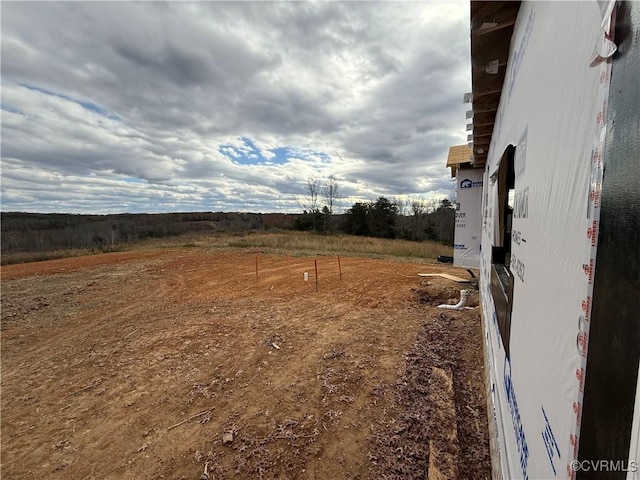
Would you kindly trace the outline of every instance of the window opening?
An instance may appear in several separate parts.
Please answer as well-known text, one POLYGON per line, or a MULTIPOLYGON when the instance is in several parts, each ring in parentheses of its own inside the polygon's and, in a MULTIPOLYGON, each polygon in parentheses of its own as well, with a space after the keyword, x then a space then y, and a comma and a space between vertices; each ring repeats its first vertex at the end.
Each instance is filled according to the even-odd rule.
POLYGON ((494 244, 492 249, 491 290, 496 310, 497 320, 499 331, 508 358, 510 352, 509 347, 510 341, 511 317, 513 298, 513 276, 509 268, 511 257, 511 243, 515 179, 514 161, 515 155, 515 149, 514 145, 509 145, 501 158, 498 170, 494 174, 498 189, 497 231, 494 237, 494 244))

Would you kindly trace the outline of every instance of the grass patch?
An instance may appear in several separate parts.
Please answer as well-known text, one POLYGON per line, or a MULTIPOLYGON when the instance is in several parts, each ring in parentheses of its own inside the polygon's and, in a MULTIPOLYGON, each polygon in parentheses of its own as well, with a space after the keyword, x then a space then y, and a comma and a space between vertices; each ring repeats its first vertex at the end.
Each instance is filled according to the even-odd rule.
MULTIPOLYGON (((436 242, 417 242, 395 239, 385 239, 344 235, 319 235, 306 232, 291 231, 272 233, 251 233, 231 235, 222 234, 214 235, 199 235, 190 237, 189 245, 204 248, 255 248, 270 252, 281 253, 289 252, 293 254, 308 255, 339 254, 345 254, 365 256, 435 259, 440 255, 453 255, 453 248, 436 242)), ((167 247, 174 248, 185 243, 184 239, 180 241, 172 241, 172 239, 164 239, 160 242, 155 241, 148 244, 147 248, 167 247)))
POLYGON ((93 249, 73 249, 33 252, 3 253, 0 260, 0 265, 7 265, 34 262, 52 260, 97 254, 102 253, 121 251, 124 249, 122 245, 117 245, 111 248, 93 249))
MULTIPOLYGON (((343 235, 316 235, 303 232, 291 232, 291 233, 261 234, 252 234, 226 241, 229 247, 242 248, 260 248, 264 249, 292 251, 304 254, 332 254, 336 253, 375 256, 382 256, 435 259, 440 255, 452 255, 452 247, 435 242, 416 242, 394 239, 395 240, 343 235)), ((221 237, 217 242, 225 241, 221 237)))
MULTIPOLYGON (((275 253, 289 253, 301 255, 314 255, 333 254, 384 257, 398 257, 410 259, 427 259, 434 260, 440 255, 453 255, 453 247, 430 241, 417 242, 395 239, 385 239, 344 235, 319 235, 306 232, 290 231, 280 231, 276 233, 211 234, 193 233, 172 237, 148 239, 133 243, 116 245, 110 251, 123 251, 150 250, 168 248, 200 248, 237 249, 252 248, 275 253)), ((2 254, 2 265, 48 260, 86 255, 103 252, 87 250, 59 250, 57 251, 2 254)))

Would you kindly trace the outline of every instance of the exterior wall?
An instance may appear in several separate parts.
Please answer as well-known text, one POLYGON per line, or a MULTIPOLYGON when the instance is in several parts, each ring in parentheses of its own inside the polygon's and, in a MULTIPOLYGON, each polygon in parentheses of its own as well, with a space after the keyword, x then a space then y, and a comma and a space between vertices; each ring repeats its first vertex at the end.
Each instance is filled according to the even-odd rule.
POLYGON ((457 171, 456 186, 456 215, 454 249, 454 265, 464 267, 479 268, 480 261, 481 207, 483 176, 483 171, 479 169, 465 169, 457 171))
POLYGON ((601 207, 591 323, 579 450, 579 460, 584 461, 595 459, 608 460, 623 468, 609 468, 617 471, 579 472, 576 479, 621 480, 626 478, 626 468, 631 478, 640 478, 640 448, 639 442, 640 402, 637 392, 638 366, 640 359, 640 315, 638 311, 638 293, 640 289, 640 9, 639 2, 621 2, 616 13, 615 39, 618 49, 613 58, 607 114, 607 126, 603 160, 605 169, 600 200, 601 207))
POLYGON ((607 63, 590 68, 594 48, 602 35, 602 16, 596 2, 522 2, 514 30, 506 75, 484 176, 480 277, 489 383, 490 421, 497 434, 497 449, 503 478, 572 478, 571 462, 576 458, 581 416, 599 209, 597 196, 602 174, 601 152, 604 135, 603 110, 606 106, 610 68, 607 63), (509 144, 515 146, 515 198, 512 240, 511 271, 513 275, 513 293, 509 341, 505 346, 498 324, 495 299, 491 295, 492 246, 501 245, 497 234, 498 198, 498 181, 491 181, 509 144))

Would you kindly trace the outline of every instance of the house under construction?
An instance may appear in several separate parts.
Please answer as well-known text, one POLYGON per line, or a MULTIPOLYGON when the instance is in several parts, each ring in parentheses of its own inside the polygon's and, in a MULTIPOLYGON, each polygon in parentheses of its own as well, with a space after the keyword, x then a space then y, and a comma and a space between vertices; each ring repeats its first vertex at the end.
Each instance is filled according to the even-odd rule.
POLYGON ((494 478, 640 478, 640 401, 638 375, 640 352, 640 116, 640 2, 585 1, 577 2, 477 2, 471 2, 472 93, 466 94, 469 144, 451 148, 448 163, 457 184, 457 205, 454 264, 479 269, 492 458, 494 478))

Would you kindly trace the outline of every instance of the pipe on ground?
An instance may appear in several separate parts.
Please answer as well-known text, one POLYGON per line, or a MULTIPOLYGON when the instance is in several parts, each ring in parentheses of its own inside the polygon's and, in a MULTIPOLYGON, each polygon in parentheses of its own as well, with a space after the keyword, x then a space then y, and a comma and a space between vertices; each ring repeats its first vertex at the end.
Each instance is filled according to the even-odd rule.
POLYGON ((461 290, 460 293, 460 299, 458 303, 454 305, 444 304, 439 305, 438 308, 453 310, 461 310, 465 308, 465 306, 467 298, 468 291, 466 290, 461 290))

